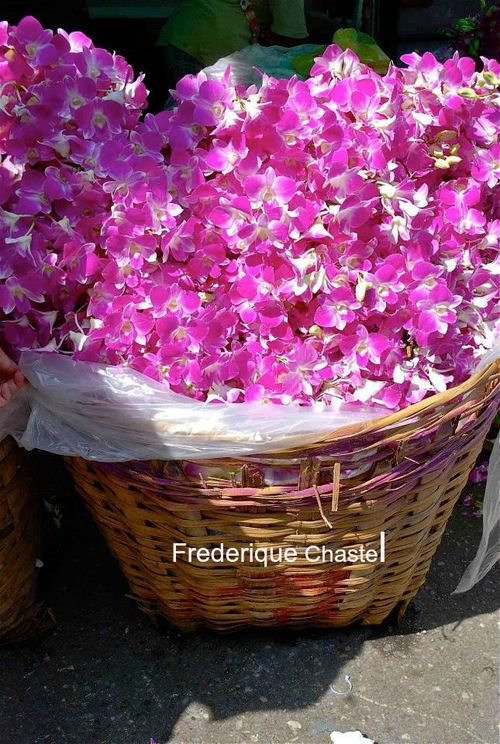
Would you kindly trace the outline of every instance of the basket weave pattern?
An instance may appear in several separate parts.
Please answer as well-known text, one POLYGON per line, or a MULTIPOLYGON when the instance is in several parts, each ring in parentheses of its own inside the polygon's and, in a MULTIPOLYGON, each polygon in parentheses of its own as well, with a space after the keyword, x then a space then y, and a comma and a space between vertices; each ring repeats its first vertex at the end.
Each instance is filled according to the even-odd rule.
POLYGON ((19 449, 11 439, 4 439, 0 444, 0 642, 19 640, 32 634, 39 629, 39 620, 36 599, 36 569, 35 562, 39 554, 40 540, 40 532, 38 516, 38 504, 33 492, 32 474, 27 453, 19 449))
POLYGON ((299 625, 340 627, 357 621, 379 625, 397 608, 400 616, 423 583, 451 512, 466 483, 498 407, 500 368, 497 362, 463 384, 386 418, 343 429, 299 450, 227 460, 108 463, 94 463, 75 458, 66 459, 79 490, 128 579, 133 594, 144 613, 165 615, 175 625, 188 629, 203 625, 226 631, 248 626, 299 625), (194 547, 264 547, 295 547, 300 557, 294 562, 281 562, 267 567, 246 561, 236 563, 173 561, 173 542, 182 542, 194 547), (386 534, 386 562, 364 563, 308 562, 303 554, 309 545, 343 548, 379 548, 381 530, 386 534))

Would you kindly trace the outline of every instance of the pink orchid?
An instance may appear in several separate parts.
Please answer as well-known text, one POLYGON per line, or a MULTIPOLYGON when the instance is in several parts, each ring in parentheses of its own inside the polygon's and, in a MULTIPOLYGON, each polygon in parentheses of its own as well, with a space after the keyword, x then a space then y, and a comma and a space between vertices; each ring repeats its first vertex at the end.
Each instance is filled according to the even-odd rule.
POLYGON ((366 367, 369 361, 375 364, 380 364, 382 355, 392 347, 391 341, 385 335, 378 333, 369 333, 365 326, 359 325, 358 324, 355 335, 344 336, 340 339, 339 346, 343 354, 354 359, 360 367, 366 367))
POLYGON ((500 144, 495 144, 488 150, 479 151, 477 156, 472 165, 471 172, 472 177, 478 182, 483 183, 487 183, 490 188, 494 188, 500 179, 500 144))
POLYGON ((352 290, 346 287, 340 287, 331 291, 329 297, 317 309, 314 316, 314 321, 320 326, 326 328, 335 328, 339 330, 343 330, 347 324, 355 320, 356 316, 355 310, 361 308, 361 303, 356 300, 352 290))
POLYGON ((123 350, 128 344, 136 343, 142 346, 146 346, 148 337, 154 326, 154 319, 149 312, 138 310, 136 306, 132 303, 127 303, 127 298, 123 297, 115 312, 109 314, 106 326, 102 326, 96 333, 96 337, 102 336, 110 346, 110 348, 123 350))
POLYGON ((456 322, 457 317, 455 309, 460 305, 462 299, 458 296, 454 296, 445 286, 437 286, 432 288, 428 294, 428 298, 417 301, 416 305, 419 311, 416 339, 419 344, 426 345, 429 334, 436 332, 443 335, 447 332, 449 325, 456 322))
POLYGON ((151 301, 154 313, 159 317, 168 310, 169 313, 176 314, 182 313, 191 314, 198 310, 201 304, 198 294, 192 291, 181 289, 177 286, 168 287, 163 285, 153 287, 150 294, 151 301))
POLYGON ((477 234, 482 232, 486 221, 484 214, 475 207, 480 200, 481 196, 480 189, 476 186, 471 186, 459 192, 443 189, 441 198, 448 207, 445 211, 445 217, 455 228, 459 233, 477 234))
POLYGON ((16 310, 17 313, 24 314, 29 311, 31 305, 30 301, 41 304, 44 300, 41 277, 32 273, 28 273, 21 277, 10 276, 6 279, 4 284, 0 285, 0 306, 5 314, 7 315, 16 310))
POLYGON ((206 80, 201 83, 196 98, 196 104, 193 113, 193 121, 203 126, 210 126, 215 125, 219 122, 223 115, 226 107, 231 103, 232 98, 231 89, 222 82, 214 80, 206 80))
POLYGON ((277 175, 272 167, 268 167, 263 175, 252 176, 246 179, 245 184, 245 190, 251 201, 256 204, 260 204, 276 200, 279 205, 287 205, 297 191, 296 183, 290 178, 277 175))
POLYGON ((122 118, 123 114, 122 107, 116 101, 110 100, 103 100, 97 104, 93 103, 87 103, 78 108, 74 113, 74 118, 77 125, 81 130, 85 138, 107 139, 112 135, 121 131, 123 124, 122 118))
POLYGON ((50 30, 45 30, 37 20, 31 16, 27 16, 20 21, 15 33, 15 43, 25 52, 28 62, 33 65, 50 65, 54 63, 58 56, 57 50, 53 43, 53 34, 50 30))

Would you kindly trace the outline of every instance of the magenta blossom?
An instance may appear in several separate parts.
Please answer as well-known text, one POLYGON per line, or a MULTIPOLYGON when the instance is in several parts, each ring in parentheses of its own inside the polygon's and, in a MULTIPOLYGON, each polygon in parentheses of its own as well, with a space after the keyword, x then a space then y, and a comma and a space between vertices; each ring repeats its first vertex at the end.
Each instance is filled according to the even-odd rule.
POLYGON ((359 367, 366 367, 369 362, 379 365, 383 354, 391 348, 391 342, 387 337, 379 333, 369 333, 364 326, 358 325, 355 335, 350 335, 342 337, 339 343, 340 350, 348 357, 351 357, 359 367))
POLYGON ((419 312, 415 337, 418 343, 424 345, 427 341, 429 335, 433 333, 438 333, 443 336, 448 332, 448 326, 456 322, 457 318, 456 309, 461 303, 461 298, 452 294, 446 287, 440 286, 436 286, 429 291, 427 299, 421 299, 416 302, 416 306, 419 312))
POLYGON ((337 328, 339 331, 345 329, 346 325, 356 319, 356 310, 360 308, 361 304, 357 302, 351 289, 347 287, 340 287, 331 291, 328 298, 317 308, 314 318, 315 322, 319 325, 326 328, 337 328))
POLYGON ((263 175, 250 176, 245 183, 245 190, 251 201, 257 204, 276 201, 279 205, 287 205, 297 190, 296 184, 292 179, 281 176, 277 176, 273 168, 269 166, 263 175))

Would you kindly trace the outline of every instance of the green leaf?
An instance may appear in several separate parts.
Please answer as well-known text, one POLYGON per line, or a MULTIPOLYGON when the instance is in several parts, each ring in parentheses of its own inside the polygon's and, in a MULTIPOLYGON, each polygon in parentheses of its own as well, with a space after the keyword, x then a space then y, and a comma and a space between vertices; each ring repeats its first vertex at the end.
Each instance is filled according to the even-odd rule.
POLYGON ((466 32, 465 33, 473 31, 476 27, 476 19, 468 18, 463 18, 458 21, 456 25, 456 29, 461 32, 466 32))

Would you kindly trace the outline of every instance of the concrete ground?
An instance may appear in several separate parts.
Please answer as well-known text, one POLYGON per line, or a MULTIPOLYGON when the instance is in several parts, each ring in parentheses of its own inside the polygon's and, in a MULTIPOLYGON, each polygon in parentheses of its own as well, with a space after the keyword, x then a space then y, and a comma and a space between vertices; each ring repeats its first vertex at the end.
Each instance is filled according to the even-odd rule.
POLYGON ((46 559, 45 595, 57 618, 58 628, 41 638, 0 650, 0 744, 149 744, 151 736, 160 744, 293 744, 329 744, 331 731, 359 730, 380 744, 496 744, 497 730, 498 571, 494 571, 468 594, 449 596, 478 544, 482 523, 456 512, 433 564, 429 580, 398 627, 360 627, 334 632, 250 632, 224 637, 207 632, 185 635, 169 628, 159 633, 126 597, 126 585, 89 517, 78 502, 68 499, 61 527, 46 559), (344 696, 334 693, 348 691, 345 674, 351 676, 352 692, 344 696))

